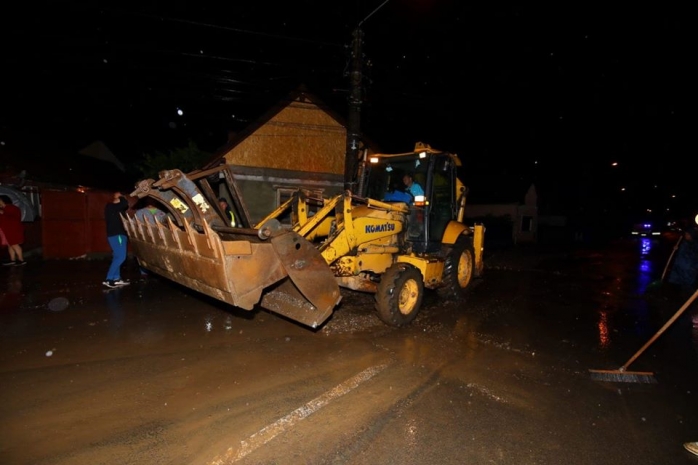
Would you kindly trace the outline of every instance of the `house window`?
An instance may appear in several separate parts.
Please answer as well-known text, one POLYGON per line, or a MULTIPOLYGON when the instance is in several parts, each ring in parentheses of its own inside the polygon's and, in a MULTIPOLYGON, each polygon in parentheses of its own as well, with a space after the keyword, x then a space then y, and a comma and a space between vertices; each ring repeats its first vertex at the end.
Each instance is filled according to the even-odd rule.
POLYGON ((533 229, 533 217, 531 216, 523 216, 521 221, 521 231, 524 232, 531 232, 533 229))
MULTIPOLYGON (((323 205, 323 189, 307 189, 301 188, 306 197, 306 203, 308 210, 308 216, 314 215, 323 205)), ((291 198, 298 189, 299 188, 285 187, 276 187, 276 206, 278 207, 291 198)), ((291 209, 277 219, 283 224, 292 225, 298 220, 293 217, 291 209)))

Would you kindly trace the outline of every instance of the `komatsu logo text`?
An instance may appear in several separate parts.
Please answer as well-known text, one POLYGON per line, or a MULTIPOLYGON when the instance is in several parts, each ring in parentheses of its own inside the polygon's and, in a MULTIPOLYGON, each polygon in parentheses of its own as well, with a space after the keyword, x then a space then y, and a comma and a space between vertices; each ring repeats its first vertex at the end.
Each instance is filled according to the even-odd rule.
POLYGON ((395 229, 395 224, 391 223, 384 223, 386 224, 374 225, 366 225, 365 228, 365 233, 370 233, 385 232, 394 231, 395 229))

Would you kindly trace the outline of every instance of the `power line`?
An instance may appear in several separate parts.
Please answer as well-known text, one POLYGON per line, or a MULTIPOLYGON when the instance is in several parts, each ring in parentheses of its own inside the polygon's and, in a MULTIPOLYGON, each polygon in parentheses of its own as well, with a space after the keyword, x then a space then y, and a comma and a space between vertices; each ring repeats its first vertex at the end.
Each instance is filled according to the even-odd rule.
POLYGON ((325 45, 335 47, 345 47, 345 45, 332 42, 323 41, 292 36, 273 34, 245 29, 202 22, 162 16, 136 12, 111 9, 106 10, 129 15, 138 16, 175 23, 179 23, 220 30, 244 34, 276 39, 283 41, 292 41, 301 42, 319 45, 325 45))

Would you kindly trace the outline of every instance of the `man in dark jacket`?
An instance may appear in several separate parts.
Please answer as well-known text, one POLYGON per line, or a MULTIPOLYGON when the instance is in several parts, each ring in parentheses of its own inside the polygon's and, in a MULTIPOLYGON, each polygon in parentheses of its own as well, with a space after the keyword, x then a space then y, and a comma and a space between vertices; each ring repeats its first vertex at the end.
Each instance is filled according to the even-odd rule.
POLYGON ((129 206, 128 202, 124 196, 119 192, 115 192, 112 201, 106 204, 104 214, 106 225, 106 232, 108 241, 113 253, 112 260, 103 285, 110 288, 115 288, 130 284, 127 280, 122 279, 121 274, 121 266, 126 259, 127 253, 127 236, 120 215, 128 210, 129 206))
POLYGON ((676 286, 683 292, 687 294, 692 294, 698 285, 698 223, 684 229, 682 239, 677 251, 671 270, 667 279, 668 282, 676 286))

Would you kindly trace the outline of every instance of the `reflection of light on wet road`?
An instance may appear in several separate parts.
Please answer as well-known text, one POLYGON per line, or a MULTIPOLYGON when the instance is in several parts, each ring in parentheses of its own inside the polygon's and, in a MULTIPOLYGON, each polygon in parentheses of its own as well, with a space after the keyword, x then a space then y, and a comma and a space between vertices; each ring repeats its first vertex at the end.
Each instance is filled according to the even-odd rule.
POLYGON ((606 350, 610 345, 610 341, 608 323, 608 313, 605 311, 601 311, 599 314, 600 316, 598 324, 599 336, 599 347, 606 350))
MULTIPOLYGON (((211 332, 214 328, 214 320, 216 320, 216 316, 210 315, 206 315, 204 318, 204 328, 206 332, 211 332)), ((227 331, 232 329, 232 317, 228 316, 223 324, 218 323, 218 328, 223 327, 227 331)))
POLYGON ((0 310, 4 311, 9 310, 15 311, 20 309, 20 305, 22 298, 22 279, 24 267, 16 267, 12 266, 7 281, 6 292, 0 292, 0 310))
POLYGON ((211 318, 207 316, 205 320, 205 330, 208 332, 212 331, 213 325, 211 318))
POLYGON ((121 303, 120 295, 123 287, 108 289, 104 291, 106 304, 110 317, 109 321, 110 329, 114 331, 119 331, 124 322, 124 312, 121 303))
POLYGON ((633 249, 619 250, 613 259, 604 264, 601 273, 606 279, 600 281, 601 285, 598 290, 598 309, 595 324, 599 349, 607 350, 611 348, 618 333, 632 332, 643 336, 652 329, 649 320, 649 305, 647 300, 643 298, 654 277, 654 272, 657 267, 655 250, 657 243, 648 238, 643 238, 638 241, 639 249, 634 244, 633 249))
POLYGON ((651 281, 653 268, 653 264, 650 260, 644 259, 639 261, 637 282, 638 288, 637 290, 638 294, 643 294, 651 281))
POLYGON ((640 248, 641 259, 639 260, 638 267, 638 287, 637 292, 640 294, 644 293, 652 278, 653 266, 653 262, 648 257, 652 249, 652 240, 647 238, 642 238, 640 248))
POLYGON ((416 418, 412 418, 407 421, 405 436, 407 439, 408 446, 415 448, 418 446, 417 435, 418 431, 417 422, 416 418))

